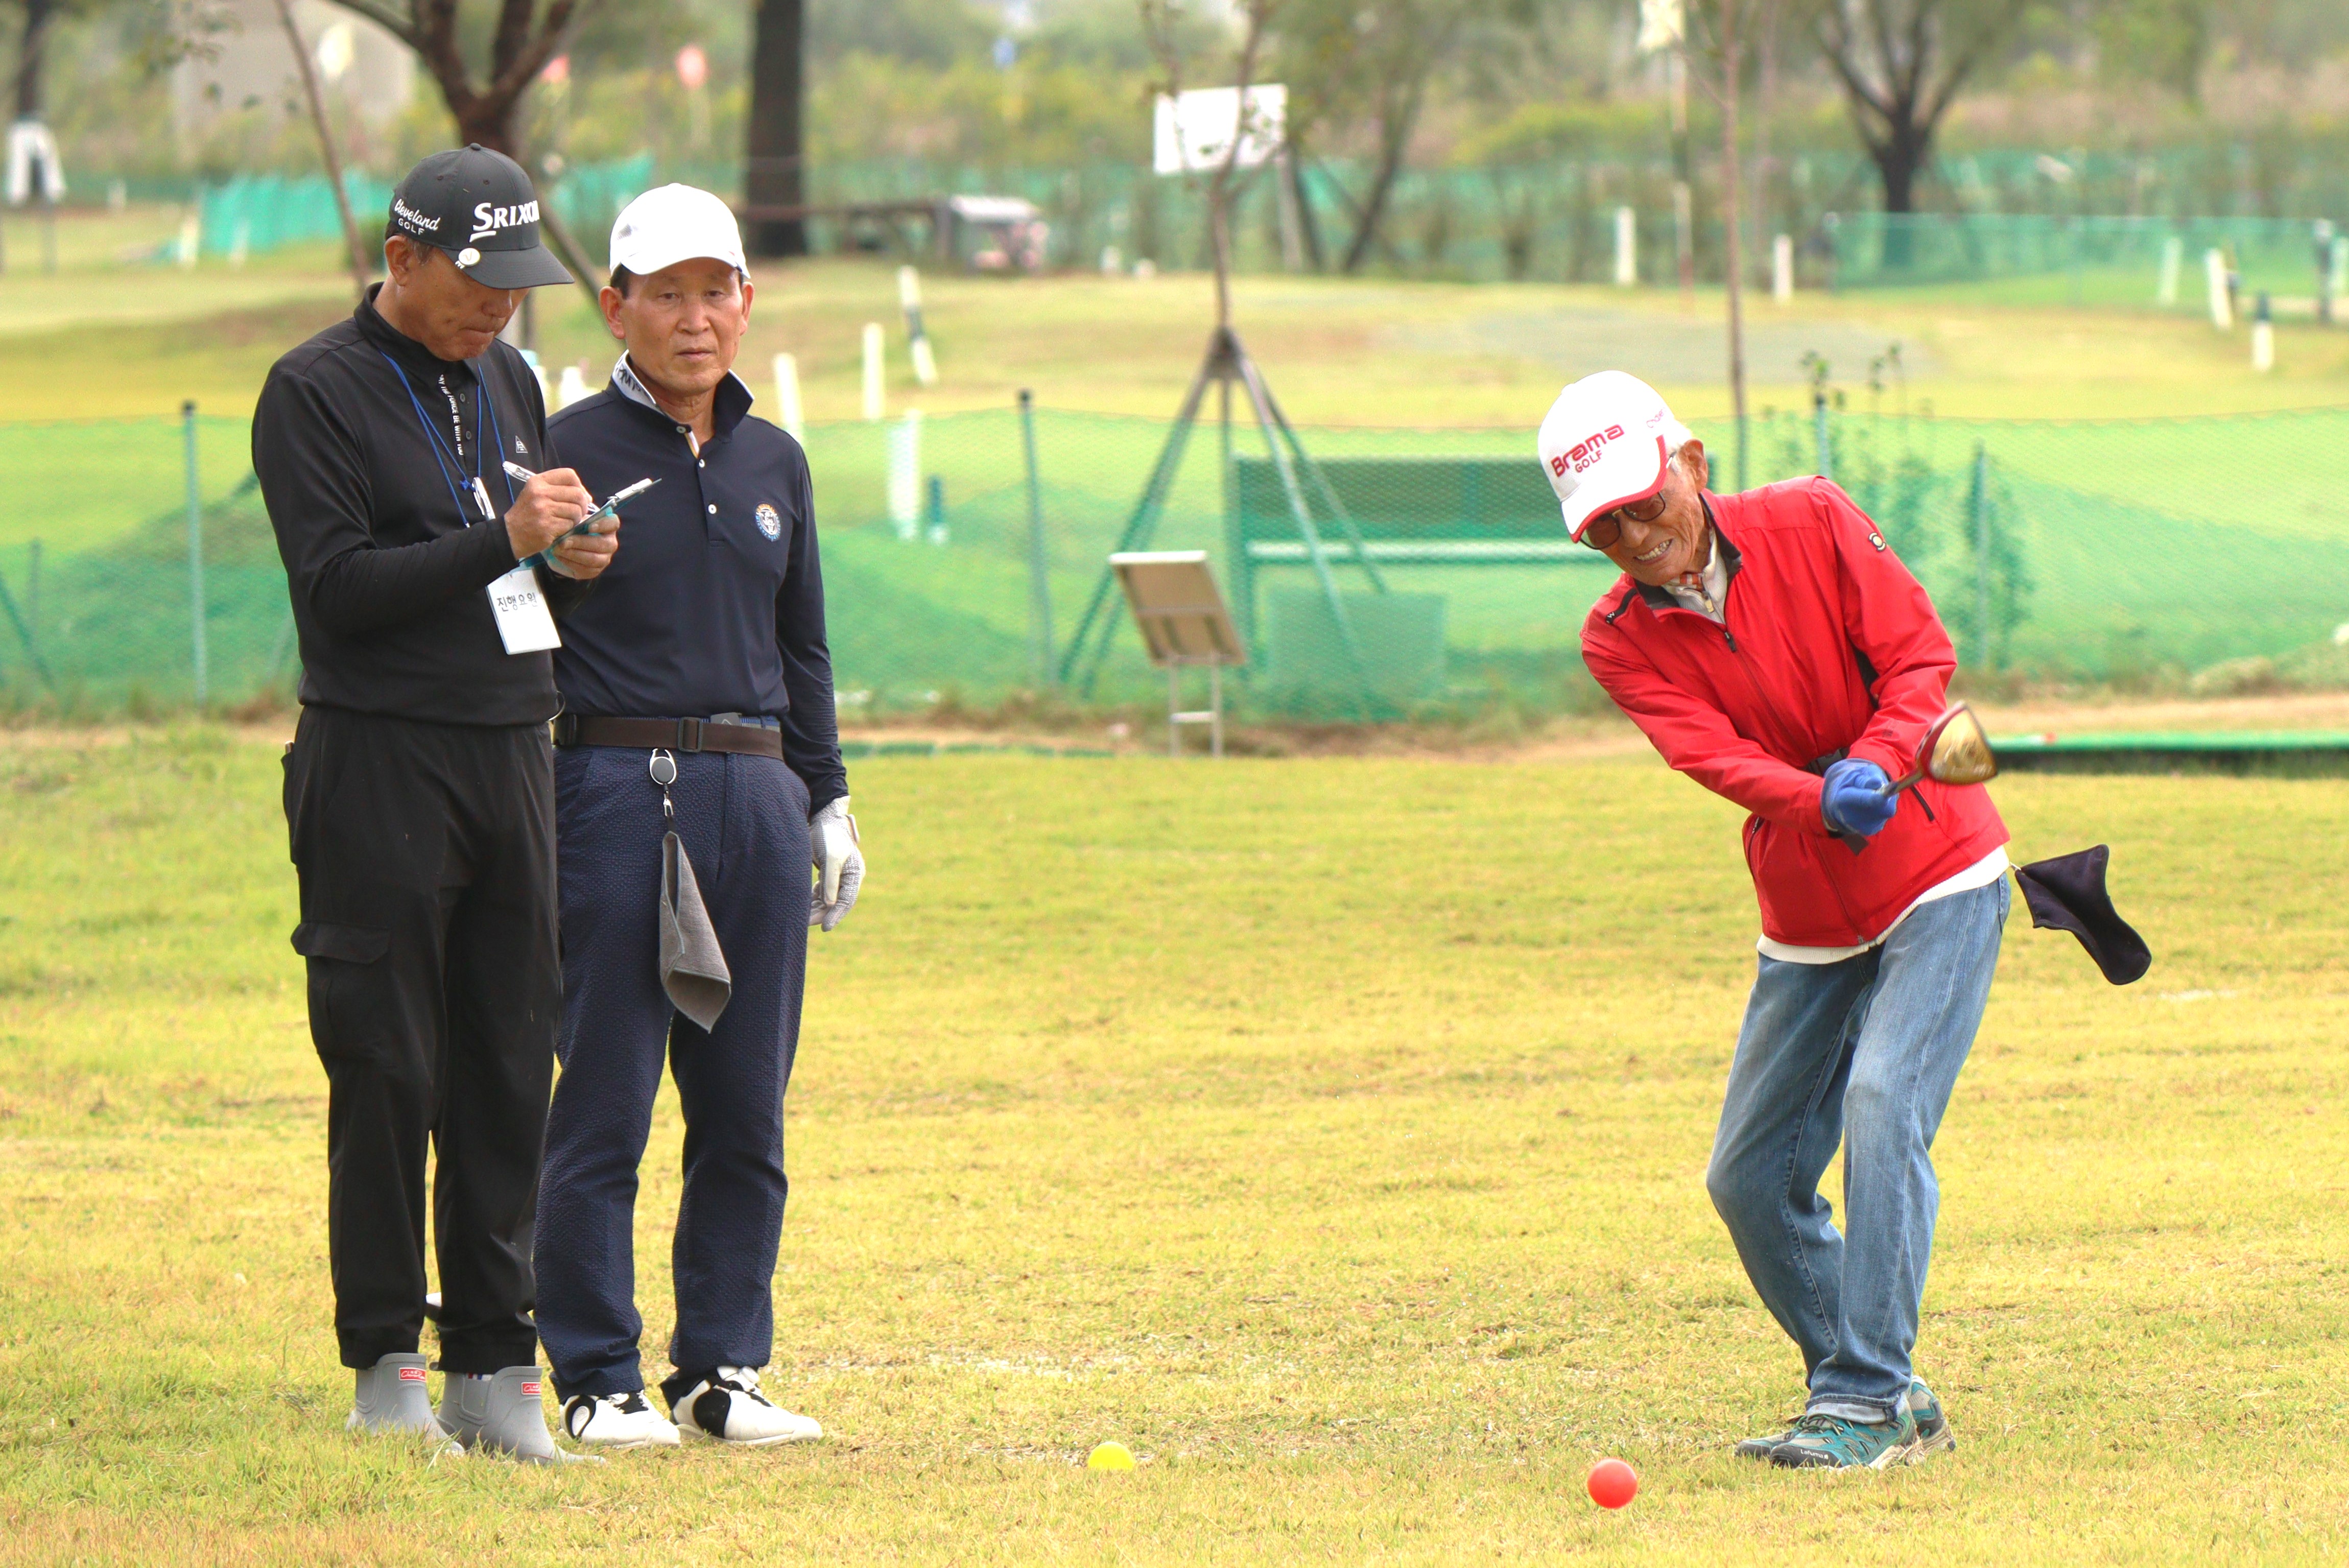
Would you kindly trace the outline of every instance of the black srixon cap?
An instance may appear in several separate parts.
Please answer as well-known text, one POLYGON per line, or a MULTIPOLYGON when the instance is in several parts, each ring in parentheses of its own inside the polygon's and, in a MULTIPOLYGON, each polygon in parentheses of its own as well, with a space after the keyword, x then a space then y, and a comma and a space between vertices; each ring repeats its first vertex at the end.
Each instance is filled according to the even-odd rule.
POLYGON ((487 287, 507 291, 572 282, 571 275, 540 242, 540 203, 529 177, 518 163, 502 154, 473 143, 461 150, 437 153, 421 160, 400 182, 390 203, 390 230, 448 253, 460 272, 487 287))

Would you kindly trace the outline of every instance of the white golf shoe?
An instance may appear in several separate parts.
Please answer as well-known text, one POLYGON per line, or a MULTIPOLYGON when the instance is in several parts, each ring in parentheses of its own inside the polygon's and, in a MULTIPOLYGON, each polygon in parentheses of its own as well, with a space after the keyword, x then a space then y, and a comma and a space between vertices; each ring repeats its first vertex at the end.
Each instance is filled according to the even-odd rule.
POLYGON ((713 1377, 699 1382, 670 1406, 678 1432, 685 1439, 718 1440, 751 1448, 820 1439, 824 1433, 817 1421, 774 1406, 760 1389, 757 1368, 719 1367, 713 1377))
POLYGON ((680 1442, 678 1429, 649 1406, 641 1390, 599 1396, 575 1395, 565 1402, 562 1421, 568 1437, 582 1446, 622 1450, 651 1446, 674 1446, 680 1442))

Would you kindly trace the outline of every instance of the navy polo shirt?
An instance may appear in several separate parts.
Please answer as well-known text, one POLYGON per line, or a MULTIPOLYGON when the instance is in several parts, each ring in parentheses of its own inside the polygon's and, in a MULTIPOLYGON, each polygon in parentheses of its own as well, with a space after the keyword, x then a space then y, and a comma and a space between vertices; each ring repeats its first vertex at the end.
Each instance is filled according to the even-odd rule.
POLYGON ((752 395, 730 374, 716 392, 712 438, 696 454, 687 428, 662 412, 637 385, 623 356, 607 388, 548 418, 548 439, 557 461, 574 469, 591 493, 602 498, 648 476, 661 483, 623 506, 620 548, 587 598, 564 620, 553 673, 566 712, 583 716, 665 718, 733 714, 771 717, 780 722, 786 762, 809 787, 812 811, 847 792, 839 744, 809 471, 803 451, 788 433, 748 413, 752 395))

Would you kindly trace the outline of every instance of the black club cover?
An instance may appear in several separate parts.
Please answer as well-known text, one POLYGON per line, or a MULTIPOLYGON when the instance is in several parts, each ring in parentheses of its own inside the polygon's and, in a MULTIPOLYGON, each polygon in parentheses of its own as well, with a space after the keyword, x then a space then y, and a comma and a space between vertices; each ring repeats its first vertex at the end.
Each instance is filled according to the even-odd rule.
POLYGON ((2146 975, 2150 964, 2150 951, 2140 934, 2116 913, 2106 889, 2109 847, 2100 844, 2090 849, 2021 866, 2014 871, 2036 927, 2073 932, 2110 984, 2127 985, 2146 975))

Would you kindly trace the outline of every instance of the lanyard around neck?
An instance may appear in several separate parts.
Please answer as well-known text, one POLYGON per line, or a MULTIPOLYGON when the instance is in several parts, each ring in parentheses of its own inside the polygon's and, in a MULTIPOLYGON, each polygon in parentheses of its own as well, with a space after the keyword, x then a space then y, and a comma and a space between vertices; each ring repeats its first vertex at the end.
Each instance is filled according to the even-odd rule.
MULTIPOLYGON (((388 354, 378 351, 398 377, 427 436, 436 465, 448 488, 461 523, 470 528, 472 521, 461 500, 457 478, 465 474, 461 458, 442 439, 401 367, 388 354)), ((495 418, 494 399, 484 397, 483 378, 476 373, 476 460, 472 476, 478 485, 483 478, 482 459, 485 444, 481 437, 486 425, 491 443, 502 449, 502 438, 495 418)), ((512 480, 502 465, 501 473, 510 507, 516 501, 512 480)))

